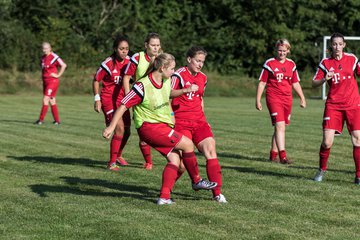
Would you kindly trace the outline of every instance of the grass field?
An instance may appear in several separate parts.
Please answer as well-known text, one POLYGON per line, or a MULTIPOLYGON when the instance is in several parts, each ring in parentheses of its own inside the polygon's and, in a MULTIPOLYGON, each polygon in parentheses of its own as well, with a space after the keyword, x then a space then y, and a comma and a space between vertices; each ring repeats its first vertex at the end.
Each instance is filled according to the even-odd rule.
MULTIPOLYGON (((105 168, 108 157, 108 142, 101 137, 103 126, 103 116, 92 111, 93 98, 89 96, 58 96, 58 102, 62 125, 53 127, 50 110, 43 126, 32 125, 40 112, 41 96, 13 95, 1 95, 0 103, 0 239, 225 239, 360 239, 358 219, 359 215, 360 189, 353 184, 354 172, 350 139, 346 132, 341 137, 337 137, 330 157, 329 170, 323 183, 316 183, 311 180, 317 168, 319 147, 321 140, 321 121, 324 102, 317 100, 308 100, 308 109, 298 108, 298 98, 294 102, 292 122, 287 131, 287 150, 289 157, 296 162, 289 167, 267 162, 272 130, 267 110, 260 112, 255 110, 253 98, 206 98, 206 113, 214 131, 224 179, 223 192, 229 203, 223 206, 211 200, 211 192, 195 192, 191 190, 189 178, 185 174, 176 185, 172 196, 177 202, 173 206, 156 206, 155 201, 158 196, 165 159, 153 151, 155 164, 153 171, 145 171, 142 167, 143 161, 137 146, 138 139, 135 129, 123 154, 131 165, 123 168, 120 173, 109 172, 105 168)), ((200 172, 205 176, 205 160, 199 155, 200 172)))

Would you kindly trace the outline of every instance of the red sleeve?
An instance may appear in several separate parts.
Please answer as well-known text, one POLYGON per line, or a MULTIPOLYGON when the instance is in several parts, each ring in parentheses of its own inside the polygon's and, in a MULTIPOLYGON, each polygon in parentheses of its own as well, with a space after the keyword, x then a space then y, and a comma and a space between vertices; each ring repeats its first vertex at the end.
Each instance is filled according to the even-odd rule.
POLYGON ((322 80, 325 76, 325 74, 323 70, 319 67, 317 70, 315 75, 313 79, 314 81, 318 81, 322 80))
POLYGON ((264 68, 263 68, 260 75, 259 80, 263 82, 267 83, 269 76, 269 71, 264 68))
POLYGON ((55 62, 55 66, 57 67, 61 67, 64 63, 62 59, 59 57, 55 62))
POLYGON ((177 90, 175 89, 179 89, 181 88, 180 85, 180 80, 178 76, 176 75, 172 75, 171 82, 171 88, 177 90))
POLYGON ((129 93, 125 96, 121 102, 121 104, 125 105, 125 107, 129 109, 130 108, 133 106, 140 104, 143 100, 144 93, 143 92, 143 84, 139 82, 138 82, 136 83, 135 83, 129 93))
POLYGON ((103 80, 107 73, 101 66, 97 71, 95 75, 94 79, 99 82, 103 80))
POLYGON ((295 72, 294 70, 292 78, 292 83, 296 83, 300 81, 299 74, 298 76, 298 72, 295 68, 295 72))

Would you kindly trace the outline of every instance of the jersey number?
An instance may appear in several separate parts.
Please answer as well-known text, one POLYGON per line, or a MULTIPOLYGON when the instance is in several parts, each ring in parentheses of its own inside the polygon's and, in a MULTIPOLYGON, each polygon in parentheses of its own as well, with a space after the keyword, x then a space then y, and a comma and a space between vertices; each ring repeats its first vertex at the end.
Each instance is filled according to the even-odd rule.
POLYGON ((122 76, 115 76, 114 79, 115 84, 119 84, 122 78, 120 77, 122 76))

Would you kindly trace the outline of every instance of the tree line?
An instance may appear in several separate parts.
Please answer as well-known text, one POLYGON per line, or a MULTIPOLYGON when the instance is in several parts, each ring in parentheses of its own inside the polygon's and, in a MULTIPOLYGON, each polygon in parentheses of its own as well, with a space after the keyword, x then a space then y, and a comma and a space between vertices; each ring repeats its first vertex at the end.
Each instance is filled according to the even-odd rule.
MULTIPOLYGON (((208 0, 148 0, 144 1, 136 0, 129 1, 115 0, 0 0, 0 69, 16 68, 21 71, 32 71, 39 68, 39 58, 41 54, 41 42, 48 41, 53 45, 53 49, 71 66, 82 67, 91 67, 98 66, 99 62, 112 52, 111 48, 113 39, 116 34, 124 34, 130 38, 130 47, 133 52, 140 51, 144 46, 143 41, 148 32, 160 33, 163 49, 176 57, 179 64, 184 63, 186 49, 194 44, 203 46, 209 53, 206 64, 208 69, 222 73, 242 73, 252 76, 258 75, 263 62, 274 55, 274 42, 280 38, 287 38, 292 45, 291 58, 295 60, 300 70, 315 69, 321 57, 322 37, 339 31, 345 35, 360 36, 360 0, 292 0, 208 0)), ((360 54, 360 44, 353 44, 351 51, 360 54)))

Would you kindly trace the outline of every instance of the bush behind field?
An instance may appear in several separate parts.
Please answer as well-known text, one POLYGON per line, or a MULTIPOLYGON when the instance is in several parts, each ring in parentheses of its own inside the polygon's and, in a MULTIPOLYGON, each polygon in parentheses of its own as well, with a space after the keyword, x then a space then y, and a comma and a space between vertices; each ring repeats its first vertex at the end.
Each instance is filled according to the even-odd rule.
MULTIPOLYGON (((246 97, 255 97, 258 80, 259 79, 246 76, 247 75, 243 73, 223 75, 217 72, 206 72, 208 78, 208 82, 206 90, 206 96, 246 97)), ((0 94, 15 94, 26 93, 37 94, 42 92, 41 71, 29 72, 21 72, 14 68, 10 70, 0 70, 0 94)), ((92 82, 96 69, 72 66, 70 66, 61 78, 60 83, 59 94, 63 95, 86 94, 92 94, 92 82)), ((301 83, 306 96, 320 96, 320 88, 316 89, 311 89, 311 80, 314 74, 310 71, 305 71, 304 73, 300 73, 301 83)))

